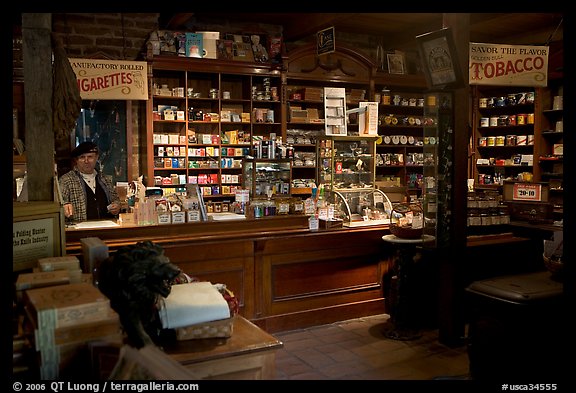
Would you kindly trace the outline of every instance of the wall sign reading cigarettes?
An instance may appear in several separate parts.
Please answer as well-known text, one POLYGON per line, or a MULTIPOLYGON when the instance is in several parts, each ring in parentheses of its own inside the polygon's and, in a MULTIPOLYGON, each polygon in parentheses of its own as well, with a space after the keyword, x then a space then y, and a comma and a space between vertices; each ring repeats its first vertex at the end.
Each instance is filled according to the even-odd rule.
POLYGON ((131 100, 148 100, 147 66, 147 62, 143 62, 116 60, 84 59, 71 58, 69 60, 77 78, 78 85, 82 99, 108 99, 131 100))

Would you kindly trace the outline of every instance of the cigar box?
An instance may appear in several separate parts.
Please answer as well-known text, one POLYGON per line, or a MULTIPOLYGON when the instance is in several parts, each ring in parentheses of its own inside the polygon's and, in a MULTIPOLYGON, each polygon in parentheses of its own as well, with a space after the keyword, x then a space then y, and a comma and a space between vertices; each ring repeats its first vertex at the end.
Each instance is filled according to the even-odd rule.
POLYGON ((24 291, 30 289, 56 285, 70 284, 70 273, 66 270, 55 270, 57 271, 42 272, 20 273, 17 278, 15 283, 16 295, 18 302, 22 301, 23 297, 24 291))
POLYGON ((38 258, 38 265, 41 271, 68 270, 75 270, 80 269, 80 263, 79 259, 75 256, 61 256, 57 257, 38 258))
POLYGON ((94 286, 88 283, 71 284, 52 286, 26 290, 24 297, 24 305, 29 309, 29 313, 34 325, 40 329, 47 328, 55 330, 61 328, 78 325, 91 322, 106 321, 112 318, 116 318, 116 314, 109 305, 109 299, 94 286))
POLYGON ((121 341, 122 337, 122 331, 118 314, 110 307, 108 299, 94 286, 88 283, 78 283, 25 290, 23 303, 26 317, 34 331, 34 346, 38 354, 41 375, 43 379, 53 379, 58 377, 64 368, 75 367, 81 353, 88 342, 112 338, 121 341))
POLYGON ((91 378, 89 366, 92 362, 90 348, 95 345, 119 346, 122 345, 122 335, 116 334, 102 336, 95 339, 68 343, 54 346, 51 348, 38 352, 36 357, 40 373, 40 378, 44 380, 64 379, 68 379, 91 378))
POLYGON ((40 272, 24 273, 20 273, 17 278, 15 284, 17 292, 18 291, 49 286, 56 285, 70 284, 70 273, 66 270, 56 270, 54 271, 40 272))
POLYGON ((230 318, 195 324, 175 329, 176 333, 176 337, 178 341, 206 338, 226 338, 231 337, 233 330, 233 326, 234 316, 230 318))

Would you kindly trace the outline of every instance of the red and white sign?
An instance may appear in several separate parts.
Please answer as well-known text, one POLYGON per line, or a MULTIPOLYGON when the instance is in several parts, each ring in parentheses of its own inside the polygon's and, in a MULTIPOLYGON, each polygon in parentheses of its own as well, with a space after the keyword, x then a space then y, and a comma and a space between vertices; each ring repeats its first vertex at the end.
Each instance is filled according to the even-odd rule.
POLYGON ((469 85, 502 85, 525 86, 536 86, 545 87, 547 83, 548 62, 549 46, 512 45, 481 43, 469 43, 469 85))
POLYGON ((69 60, 76 75, 81 97, 83 99, 139 100, 148 100, 147 62, 115 60, 85 59, 75 58, 70 58, 69 60))
POLYGON ((522 201, 526 201, 541 202, 541 184, 519 183, 515 183, 513 187, 513 200, 522 201))

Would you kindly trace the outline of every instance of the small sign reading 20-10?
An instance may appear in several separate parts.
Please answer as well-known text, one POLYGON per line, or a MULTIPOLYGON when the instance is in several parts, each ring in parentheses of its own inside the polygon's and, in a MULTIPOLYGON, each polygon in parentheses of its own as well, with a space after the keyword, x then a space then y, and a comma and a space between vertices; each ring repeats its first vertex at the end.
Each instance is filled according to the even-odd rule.
POLYGON ((535 184, 515 183, 513 189, 513 200, 532 201, 541 201, 541 184, 535 184))

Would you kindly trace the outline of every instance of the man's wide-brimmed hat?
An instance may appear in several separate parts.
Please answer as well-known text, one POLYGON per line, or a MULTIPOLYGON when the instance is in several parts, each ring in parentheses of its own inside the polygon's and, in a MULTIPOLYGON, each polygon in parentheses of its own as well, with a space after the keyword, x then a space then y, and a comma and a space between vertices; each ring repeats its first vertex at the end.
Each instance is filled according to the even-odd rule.
POLYGON ((83 154, 90 153, 94 153, 98 154, 98 147, 95 143, 91 142, 84 142, 80 144, 77 147, 71 151, 71 157, 76 158, 82 155, 83 154))

